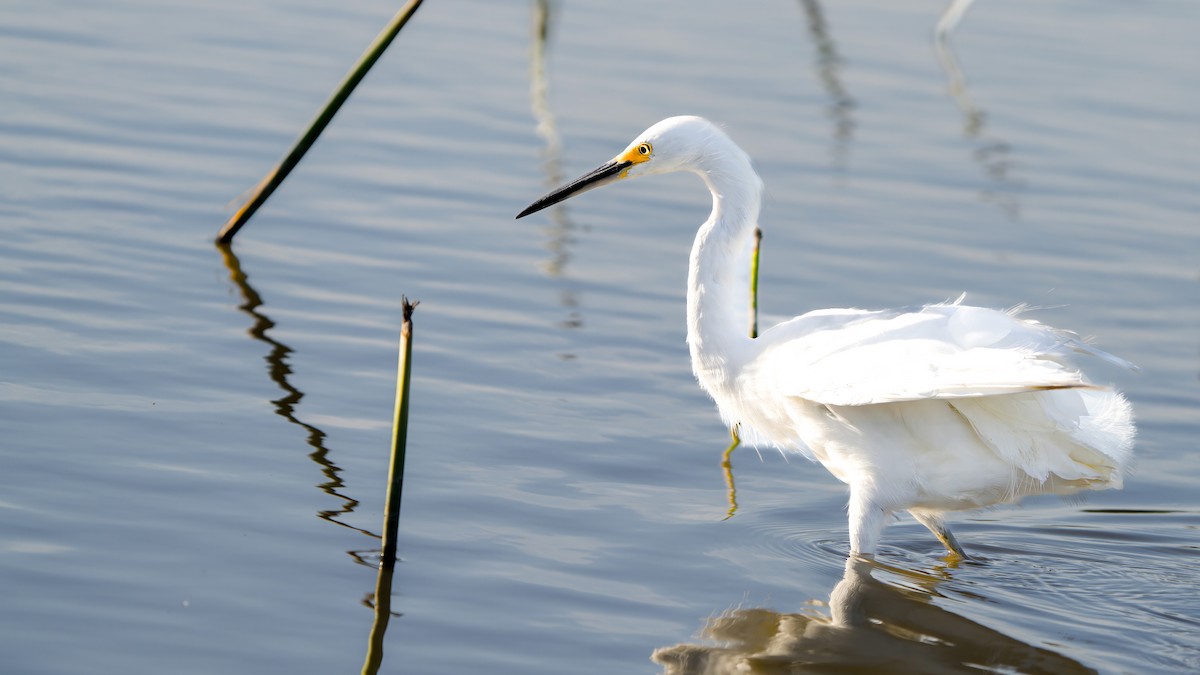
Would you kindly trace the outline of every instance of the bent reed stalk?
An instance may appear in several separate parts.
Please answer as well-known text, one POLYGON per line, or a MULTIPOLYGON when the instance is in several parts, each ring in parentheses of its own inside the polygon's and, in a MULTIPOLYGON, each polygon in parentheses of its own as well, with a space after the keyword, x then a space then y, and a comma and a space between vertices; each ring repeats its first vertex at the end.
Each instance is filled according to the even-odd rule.
POLYGON ((230 244, 235 235, 283 181, 315 142, 346 100, 421 4, 423 0, 410 0, 392 19, 378 35, 353 67, 282 161, 255 186, 245 202, 220 230, 217 239, 217 243, 230 244))

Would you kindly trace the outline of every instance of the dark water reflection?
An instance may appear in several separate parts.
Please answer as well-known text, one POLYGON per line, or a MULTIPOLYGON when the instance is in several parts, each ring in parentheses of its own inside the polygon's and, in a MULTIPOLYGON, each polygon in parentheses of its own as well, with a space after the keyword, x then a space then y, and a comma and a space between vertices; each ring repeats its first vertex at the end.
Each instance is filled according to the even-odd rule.
POLYGON ((933 602, 938 596, 938 586, 949 580, 956 571, 945 566, 928 572, 913 572, 853 557, 846 560, 843 578, 832 590, 827 604, 815 600, 813 608, 794 613, 781 613, 763 608, 738 608, 706 621, 700 637, 718 642, 720 646, 684 644, 657 649, 651 657, 670 675, 710 675, 742 673, 773 674, 812 672, 922 674, 992 671, 1066 675, 1097 672, 1062 654, 1026 643, 940 607, 933 602), (873 577, 876 569, 885 569, 905 580, 903 585, 882 582, 873 577))
MULTIPOLYGON (((293 352, 292 348, 267 334, 276 324, 263 311, 263 299, 251 285, 231 245, 218 243, 217 247, 230 274, 230 279, 238 288, 243 300, 238 307, 255 321, 247 331, 252 338, 268 345, 271 351, 263 358, 267 363, 268 376, 286 395, 270 401, 276 414, 306 431, 306 443, 313 449, 309 456, 320 468, 327 480, 316 485, 320 490, 340 500, 342 504, 339 508, 318 511, 317 516, 323 520, 351 529, 376 539, 379 535, 343 521, 342 517, 353 513, 360 501, 340 492, 345 487, 340 468, 329 458, 330 450, 325 446, 326 433, 319 428, 300 419, 296 414, 296 407, 304 396, 303 392, 290 383, 289 376, 293 373, 287 359, 293 352)), ((353 550, 346 552, 359 563, 374 567, 362 555, 367 552, 353 550)))
MULTIPOLYGON (((263 299, 251 285, 239 259, 228 244, 217 243, 217 247, 230 274, 231 281, 238 287, 244 301, 238 307, 254 319, 254 323, 247 331, 251 337, 272 347, 266 358, 269 377, 287 395, 271 401, 276 413, 307 432, 306 442, 314 449, 308 456, 320 466, 327 480, 315 486, 324 492, 341 500, 343 504, 339 509, 317 511, 318 518, 380 540, 380 535, 346 522, 340 518, 352 514, 360 502, 340 491, 345 487, 340 468, 329 459, 329 450, 325 445, 326 433, 317 427, 301 420, 295 415, 295 407, 305 394, 291 384, 288 377, 292 372, 286 358, 294 351, 288 346, 266 334, 276 324, 263 311, 263 299)), ((377 569, 374 592, 367 593, 361 603, 372 610, 373 616, 362 673, 368 675, 378 673, 384 661, 385 639, 391 618, 402 614, 392 611, 392 600, 395 558, 383 557, 378 549, 348 550, 348 555, 359 564, 377 569)))
POLYGON ((373 619, 369 636, 367 652, 362 670, 362 675, 374 675, 379 672, 384 661, 385 639, 391 618, 402 616, 399 612, 391 611, 394 573, 394 561, 390 560, 379 565, 374 593, 370 595, 368 605, 373 609, 373 619))

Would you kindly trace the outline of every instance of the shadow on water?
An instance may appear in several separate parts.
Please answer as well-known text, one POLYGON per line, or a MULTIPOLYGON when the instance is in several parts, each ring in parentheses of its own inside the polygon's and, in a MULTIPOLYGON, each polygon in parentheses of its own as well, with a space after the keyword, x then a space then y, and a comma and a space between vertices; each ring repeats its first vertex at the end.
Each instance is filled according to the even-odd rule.
POLYGON ((976 104, 969 91, 966 78, 950 40, 950 36, 961 21, 974 0, 951 0, 950 4, 938 20, 934 33, 934 50, 948 80, 948 90, 963 116, 963 135, 974 143, 973 158, 992 187, 982 191, 981 196, 984 201, 993 202, 1010 218, 1019 219, 1020 205, 1015 191, 1023 185, 1020 180, 1013 176, 1012 147, 1008 142, 986 133, 987 112, 976 104))
POLYGON ((841 71, 844 63, 830 34, 829 27, 819 0, 800 0, 804 11, 809 33, 816 49, 815 70, 829 100, 827 113, 833 123, 832 135, 834 140, 833 163, 835 168, 846 168, 848 150, 856 125, 853 114, 856 104, 842 82, 841 71))
POLYGON ((707 620, 700 636, 721 646, 682 644, 655 650, 651 657, 669 675, 710 675, 741 673, 774 674, 810 672, 926 674, 973 672, 1011 672, 1057 674, 1095 673, 1091 668, 1063 655, 1018 640, 933 604, 938 585, 951 578, 951 566, 927 572, 914 572, 851 556, 846 562, 843 578, 832 590, 827 604, 815 600, 813 608, 795 613, 781 613, 763 608, 739 608, 707 620), (885 583, 872 576, 877 569, 899 576, 900 584, 885 583))
MULTIPOLYGON (((561 140, 557 130, 557 123, 548 101, 548 81, 546 69, 546 49, 557 6, 552 0, 535 0, 533 4, 531 60, 531 109, 536 122, 537 133, 545 142, 542 154, 547 188, 559 187, 564 181, 561 160, 561 140)), ((544 231, 548 238, 546 246, 552 256, 543 263, 543 270, 552 278, 562 278, 571 256, 570 246, 575 242, 575 234, 580 228, 570 219, 566 205, 558 204, 547 211, 551 226, 544 231)), ((583 320, 576 291, 565 287, 561 290, 560 302, 567 310, 567 317, 559 323, 560 327, 571 329, 582 327, 583 320)), ((559 355, 569 359, 571 355, 559 355)))
MULTIPOLYGON (((293 349, 266 334, 276 325, 262 310, 263 302, 261 297, 248 281, 248 275, 242 270, 240 262, 230 245, 217 243, 217 247, 230 274, 230 278, 240 291, 243 301, 238 308, 253 319, 253 324, 247 331, 251 337, 268 345, 271 349, 264 358, 268 365, 267 371, 271 380, 286 394, 271 401, 277 414, 306 431, 306 443, 314 450, 308 455, 320 468, 327 481, 315 485, 322 491, 342 501, 342 506, 337 509, 317 511, 319 518, 377 539, 379 535, 343 522, 339 518, 353 512, 358 505, 358 501, 340 492, 345 485, 340 476, 341 469, 329 459, 329 450, 325 445, 326 434, 320 429, 299 419, 295 413, 296 406, 305 395, 287 380, 292 372, 287 360, 293 349)), ((364 560, 360 551, 348 551, 349 555, 362 565, 374 566, 364 560)))

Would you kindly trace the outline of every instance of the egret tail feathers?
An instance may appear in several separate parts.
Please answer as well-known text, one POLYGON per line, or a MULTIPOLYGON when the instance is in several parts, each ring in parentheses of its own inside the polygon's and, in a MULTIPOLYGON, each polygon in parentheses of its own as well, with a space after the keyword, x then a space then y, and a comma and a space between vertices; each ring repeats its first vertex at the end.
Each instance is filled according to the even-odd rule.
POLYGON ((972 426, 979 437, 999 457, 1025 475, 1015 474, 1009 497, 1015 499, 1032 494, 1070 494, 1086 489, 1120 488, 1131 454, 1134 432, 1131 406, 1120 393, 1103 389, 1071 388, 1010 395, 955 400, 954 406, 972 426))

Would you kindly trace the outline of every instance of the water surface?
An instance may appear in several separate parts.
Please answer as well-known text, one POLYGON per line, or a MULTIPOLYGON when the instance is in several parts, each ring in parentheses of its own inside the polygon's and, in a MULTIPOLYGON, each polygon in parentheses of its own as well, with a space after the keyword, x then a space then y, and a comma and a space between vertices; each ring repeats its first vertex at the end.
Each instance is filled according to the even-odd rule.
POLYGON ((1024 672, 1192 672, 1200 668, 1196 437, 1200 432, 1200 260, 1198 11, 1192 2, 977 2, 950 40, 962 81, 940 61, 931 36, 943 3, 779 1, 699 8, 683 1, 552 4, 546 45, 536 46, 537 5, 453 0, 427 2, 305 160, 224 255, 210 244, 233 200, 275 163, 395 7, 383 2, 116 3, 40 2, 0 9, 0 429, 0 579, 0 657, 12 673, 354 672, 365 655, 383 499, 401 293, 419 300, 407 482, 384 673, 702 672, 752 663, 770 673, 814 655, 849 668, 865 651, 951 672, 973 660, 1024 672), (754 158, 767 186, 760 304, 766 315, 784 317, 822 306, 891 307, 958 296, 992 307, 1031 303, 1044 321, 1080 332, 1142 367, 1138 374, 1100 367, 1095 376, 1126 391, 1139 417, 1138 463, 1124 490, 959 516, 954 530, 980 563, 948 567, 925 529, 906 519, 888 528, 879 567, 847 571, 844 489, 817 465, 742 448, 733 455, 738 508, 732 519, 719 459, 727 434, 689 372, 682 324, 686 251, 709 202, 695 178, 679 175, 621 185, 520 222, 511 216, 547 188, 608 158, 654 120, 683 112, 719 119, 754 158))

